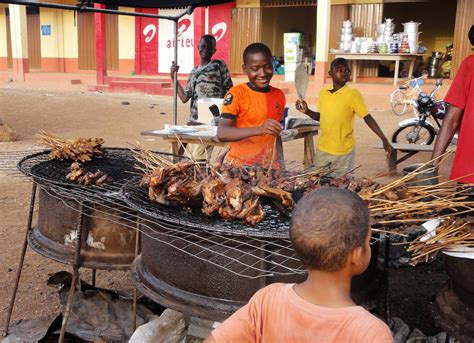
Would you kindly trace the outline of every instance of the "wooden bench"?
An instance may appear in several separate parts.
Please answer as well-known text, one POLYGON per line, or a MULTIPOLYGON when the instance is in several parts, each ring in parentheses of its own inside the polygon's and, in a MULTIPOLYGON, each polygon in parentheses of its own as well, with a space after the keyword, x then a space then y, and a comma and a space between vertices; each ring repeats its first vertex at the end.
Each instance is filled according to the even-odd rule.
MULTIPOLYGON (((390 143, 393 148, 393 153, 387 157, 387 168, 389 173, 392 174, 396 173, 397 167, 398 164, 406 160, 419 152, 432 152, 435 145, 426 145, 410 144, 394 143, 390 143), (404 153, 405 154, 398 159, 398 152, 404 153)), ((372 147, 379 149, 383 149, 383 145, 380 143, 372 147)))
MULTIPOLYGON (((393 152, 391 156, 387 157, 387 166, 388 172, 392 175, 396 173, 398 164, 404 161, 419 152, 432 152, 435 144, 431 145, 405 144, 399 143, 390 143, 393 148, 393 152), (404 155, 397 159, 398 151, 404 153, 404 155)), ((449 145, 447 149, 452 151, 456 150, 456 145, 449 145)), ((372 147, 379 149, 383 149, 383 145, 380 143, 372 147)))

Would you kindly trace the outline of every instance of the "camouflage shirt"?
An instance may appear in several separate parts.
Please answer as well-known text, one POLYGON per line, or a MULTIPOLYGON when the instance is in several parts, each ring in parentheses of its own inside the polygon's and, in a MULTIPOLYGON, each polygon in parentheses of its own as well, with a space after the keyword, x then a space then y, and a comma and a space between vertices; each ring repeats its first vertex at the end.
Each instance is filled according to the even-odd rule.
POLYGON ((194 120, 198 120, 197 105, 197 100, 203 98, 223 98, 226 93, 233 85, 230 74, 224 61, 220 60, 211 60, 207 65, 194 67, 191 72, 187 83, 184 89, 185 94, 191 99, 190 108, 190 119, 194 120))

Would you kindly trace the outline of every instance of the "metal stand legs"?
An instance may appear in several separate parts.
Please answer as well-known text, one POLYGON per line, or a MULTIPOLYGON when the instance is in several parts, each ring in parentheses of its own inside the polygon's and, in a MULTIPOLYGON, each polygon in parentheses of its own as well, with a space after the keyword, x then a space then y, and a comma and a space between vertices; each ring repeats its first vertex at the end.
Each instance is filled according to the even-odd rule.
POLYGON ((80 291, 80 279, 79 274, 80 262, 80 256, 82 244, 82 237, 84 218, 85 217, 83 204, 81 202, 81 216, 78 225, 76 240, 75 258, 73 268, 73 276, 68 296, 65 310, 61 328, 60 332, 59 343, 63 343, 67 325, 75 292, 76 284, 78 284, 78 288, 80 291))
POLYGON ((387 234, 385 237, 385 246, 384 273, 385 295, 385 319, 386 323, 388 323, 390 319, 389 293, 389 263, 390 255, 389 257, 390 251, 390 235, 387 234))
POLYGON ((36 183, 33 183, 30 204, 29 212, 28 217, 28 221, 22 248, 20 258, 16 275, 14 287, 13 288, 9 306, 5 323, 4 332, 4 336, 7 335, 15 301, 22 270, 27 247, 28 245, 27 240, 28 234, 31 229, 34 208, 36 195, 36 191, 37 187, 36 183))
MULTIPOLYGON (((137 317, 136 319, 137 311, 137 289, 134 285, 133 292, 132 312, 133 322, 133 329, 136 330, 137 324, 137 317)), ((137 218, 137 225, 135 251, 135 258, 137 257, 140 251, 140 222, 141 224, 140 218, 137 218)))

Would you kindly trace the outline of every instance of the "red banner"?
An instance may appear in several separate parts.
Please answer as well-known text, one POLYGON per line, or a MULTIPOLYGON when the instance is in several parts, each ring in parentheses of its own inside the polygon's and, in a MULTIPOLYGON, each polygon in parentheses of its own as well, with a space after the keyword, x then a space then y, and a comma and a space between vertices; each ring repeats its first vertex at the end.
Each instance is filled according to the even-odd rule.
MULTIPOLYGON (((135 23, 135 34, 136 40, 135 57, 135 74, 158 74, 158 19, 143 17, 137 17, 135 23)), ((158 9, 135 9, 138 12, 158 14, 158 9)))
POLYGON ((235 2, 211 6, 208 7, 208 14, 207 33, 215 36, 217 41, 217 51, 213 58, 214 59, 223 59, 229 67, 230 64, 230 41, 231 37, 230 33, 231 27, 231 10, 236 7, 235 2))

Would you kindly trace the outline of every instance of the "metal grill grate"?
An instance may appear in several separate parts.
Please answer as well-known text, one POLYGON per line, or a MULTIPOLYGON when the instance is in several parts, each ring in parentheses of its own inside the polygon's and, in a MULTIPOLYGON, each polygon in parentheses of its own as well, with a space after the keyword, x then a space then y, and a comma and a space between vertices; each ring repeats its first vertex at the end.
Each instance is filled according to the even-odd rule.
MULTIPOLYGON (((41 183, 62 185, 68 187, 84 187, 77 183, 66 179, 72 160, 50 160, 49 155, 50 150, 45 151, 25 157, 18 164, 18 168, 25 174, 32 177, 37 183, 41 183)), ((81 166, 87 171, 95 172, 99 169, 112 177, 113 181, 104 187, 100 187, 92 185, 86 187, 101 189, 104 190, 111 185, 121 185, 127 180, 133 177, 137 172, 134 168, 135 161, 130 150, 123 148, 106 148, 104 156, 92 158, 92 161, 81 163, 81 166)))
MULTIPOLYGON (((131 229, 138 230, 150 239, 156 240, 195 258, 240 276, 248 278, 257 278, 265 276, 299 274, 305 272, 291 247, 291 243, 288 238, 288 218, 282 216, 267 205, 265 209, 268 214, 265 220, 255 227, 244 226, 240 221, 226 222, 217 217, 207 218, 199 212, 183 212, 182 208, 176 208, 155 204, 149 201, 146 188, 138 188, 136 172, 132 172, 134 161, 131 151, 124 149, 108 148, 105 157, 96 159, 88 165, 108 172, 115 178, 113 182, 102 187, 77 185, 65 179, 71 161, 50 161, 46 151, 25 157, 18 164, 19 169, 25 174, 32 177, 34 182, 51 196, 61 200, 65 206, 76 211, 82 206, 71 206, 71 200, 82 205, 83 213, 87 216, 94 212, 96 216, 106 217, 109 221, 121 224, 131 229), (138 208, 143 215, 138 228, 135 216, 131 215, 138 208), (254 261, 259 259, 259 263, 248 263, 249 259, 254 261), (115 209, 112 213, 106 209, 115 209), (98 210, 101 206, 105 211, 98 210)), ((163 153, 168 159, 171 155, 163 153)))
POLYGON ((288 238, 289 217, 280 214, 269 205, 264 205, 265 217, 263 221, 254 226, 250 226, 243 224, 240 220, 226 221, 216 216, 208 217, 201 213, 200 209, 189 210, 187 211, 180 207, 171 207, 150 202, 147 189, 138 186, 137 180, 131 180, 126 183, 122 189, 124 200, 129 206, 157 221, 178 225, 184 228, 190 228, 229 234, 240 236, 247 236, 277 238, 288 238))

